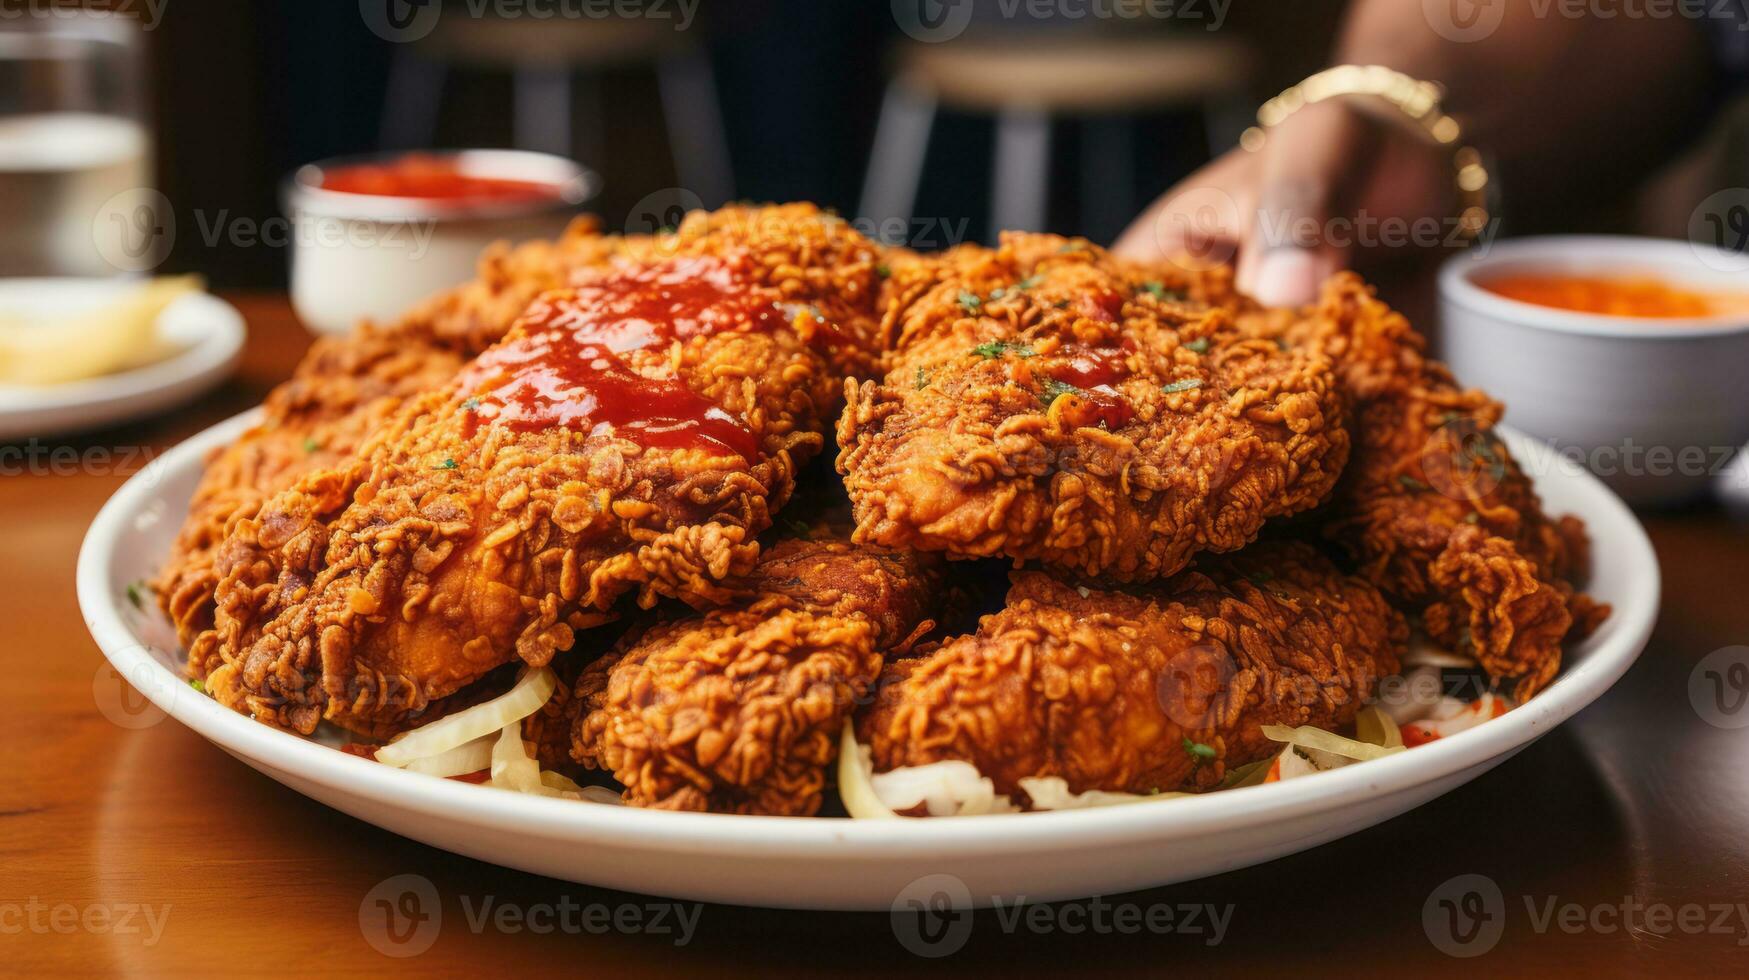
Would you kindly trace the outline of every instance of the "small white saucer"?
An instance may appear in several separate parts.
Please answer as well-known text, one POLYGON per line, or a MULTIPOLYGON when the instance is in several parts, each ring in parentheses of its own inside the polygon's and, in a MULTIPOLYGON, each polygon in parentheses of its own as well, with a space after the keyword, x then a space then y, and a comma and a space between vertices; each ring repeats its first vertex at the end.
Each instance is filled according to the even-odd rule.
MULTIPOLYGON (((209 294, 199 293, 180 298, 162 313, 157 324, 160 337, 178 352, 150 364, 106 376, 49 386, 0 385, 0 441, 46 438, 138 419, 189 400, 219 383, 234 370, 245 340, 244 318, 233 306, 209 294)), ((66 279, 0 279, 0 307, 74 312, 104 303, 136 285, 126 280, 66 279)))

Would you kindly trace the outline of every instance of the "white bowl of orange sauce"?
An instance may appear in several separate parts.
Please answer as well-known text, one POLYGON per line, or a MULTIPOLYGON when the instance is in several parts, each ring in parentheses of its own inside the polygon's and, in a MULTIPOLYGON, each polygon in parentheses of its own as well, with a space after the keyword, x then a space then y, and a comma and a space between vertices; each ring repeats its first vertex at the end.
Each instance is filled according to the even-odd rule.
POLYGON ((1696 498, 1743 468, 1730 466, 1731 459, 1749 439, 1749 255, 1684 241, 1605 236, 1549 236, 1504 241, 1449 259, 1440 273, 1441 354, 1464 384, 1482 388, 1506 404, 1509 423, 1552 444, 1558 453, 1589 468, 1631 503, 1649 506, 1679 504, 1696 498))
POLYGON ((503 149, 388 154, 327 160, 302 167, 286 182, 285 208, 292 221, 291 297, 299 317, 315 332, 344 334, 362 320, 388 321, 425 298, 473 278, 480 255, 493 242, 556 237, 600 184, 595 175, 570 160, 546 154, 503 149))

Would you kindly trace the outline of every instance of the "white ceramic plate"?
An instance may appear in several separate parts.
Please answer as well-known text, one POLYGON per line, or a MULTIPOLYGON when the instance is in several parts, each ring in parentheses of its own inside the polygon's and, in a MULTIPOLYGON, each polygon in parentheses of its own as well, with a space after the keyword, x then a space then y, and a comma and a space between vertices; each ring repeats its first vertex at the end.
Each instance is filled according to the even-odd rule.
POLYGON ((681 898, 778 907, 885 910, 920 887, 977 905, 1116 893, 1218 873, 1296 852, 1381 822, 1440 795, 1507 759, 1602 694, 1632 663, 1648 639, 1659 603, 1659 570, 1649 541, 1629 510, 1601 484, 1520 435, 1507 433, 1508 444, 1535 474, 1547 507, 1583 516, 1593 534, 1596 572, 1591 590, 1616 610, 1595 636, 1573 652, 1560 678, 1530 703, 1484 725, 1404 753, 1306 778, 1191 798, 1081 811, 927 820, 865 821, 657 812, 529 796, 392 769, 256 723, 197 693, 181 678, 171 627, 150 607, 138 611, 127 599, 128 585, 152 574, 169 547, 208 450, 235 437, 253 421, 247 414, 210 429, 161 457, 162 469, 135 477, 99 512, 84 543, 76 575, 79 599, 91 632, 116 669, 165 712, 257 770, 314 799, 404 836, 494 863, 579 882, 681 898))
MULTIPOLYGON (((43 387, 0 385, 0 440, 9 441, 56 436, 140 418, 188 401, 222 381, 234 369, 245 339, 244 319, 234 307, 212 295, 199 293, 179 298, 158 319, 159 336, 179 351, 160 361, 107 376, 43 387)), ((0 306, 63 312, 92 308, 135 286, 126 280, 80 279, 0 279, 0 306)))

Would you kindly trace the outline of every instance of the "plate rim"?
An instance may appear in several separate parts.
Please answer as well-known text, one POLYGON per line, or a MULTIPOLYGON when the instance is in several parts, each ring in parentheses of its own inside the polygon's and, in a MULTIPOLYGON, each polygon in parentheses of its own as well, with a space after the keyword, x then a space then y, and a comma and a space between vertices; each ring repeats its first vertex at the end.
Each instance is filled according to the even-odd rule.
POLYGON ((1531 743, 1601 696, 1637 660, 1655 625, 1661 594, 1661 570, 1645 529, 1624 503, 1591 475, 1572 467, 1562 469, 1550 448, 1503 425, 1499 428, 1515 455, 1532 454, 1551 465, 1526 468, 1581 480, 1626 532, 1623 551, 1609 560, 1642 563, 1645 589, 1617 603, 1607 641, 1564 672, 1533 701, 1489 723, 1401 754, 1299 780, 1147 804, 1044 813, 988 815, 936 820, 866 820, 689 813, 598 805, 522 795, 390 768, 282 731, 220 706, 157 660, 130 626, 108 582, 119 542, 131 520, 157 498, 156 482, 203 459, 207 451, 241 433, 260 417, 254 408, 208 428, 166 452, 156 481, 147 472, 133 476, 106 502, 89 527, 76 564, 76 591, 86 625, 110 664, 168 716, 255 766, 387 807, 453 822, 606 846, 623 845, 674 853, 716 852, 729 846, 746 856, 825 857, 856 860, 1009 854, 1026 847, 1062 849, 1224 833, 1344 808, 1360 794, 1383 799, 1481 766, 1531 743))

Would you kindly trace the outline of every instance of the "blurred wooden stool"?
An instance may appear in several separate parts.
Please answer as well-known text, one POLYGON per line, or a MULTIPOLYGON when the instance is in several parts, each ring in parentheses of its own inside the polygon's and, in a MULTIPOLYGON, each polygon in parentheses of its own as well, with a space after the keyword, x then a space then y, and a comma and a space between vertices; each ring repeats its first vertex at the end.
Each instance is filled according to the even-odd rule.
POLYGON ((938 106, 996 118, 996 136, 992 169, 991 234, 1003 229, 1044 230, 1048 197, 1051 120, 1059 116, 1084 116, 1083 171, 1085 216, 1093 225, 1121 221, 1133 211, 1133 115, 1143 111, 1196 107, 1206 112, 1214 148, 1235 141, 1249 119, 1248 83, 1254 62, 1249 48, 1237 40, 1160 37, 1075 38, 1062 41, 907 43, 897 51, 896 67, 884 98, 859 210, 866 219, 911 219, 938 106))
POLYGON ((556 17, 552 18, 469 17, 461 8, 447 12, 429 36, 416 43, 396 46, 381 127, 382 144, 390 148, 429 148, 435 139, 446 77, 455 66, 507 71, 513 80, 512 133, 515 147, 580 158, 597 169, 607 148, 602 121, 603 113, 593 76, 608 69, 649 66, 656 75, 668 138, 680 183, 714 208, 733 196, 732 170, 710 62, 705 50, 666 21, 645 18, 556 17), (581 79, 584 97, 580 105, 574 97, 581 79), (580 132, 574 121, 580 116, 586 121, 580 132))

